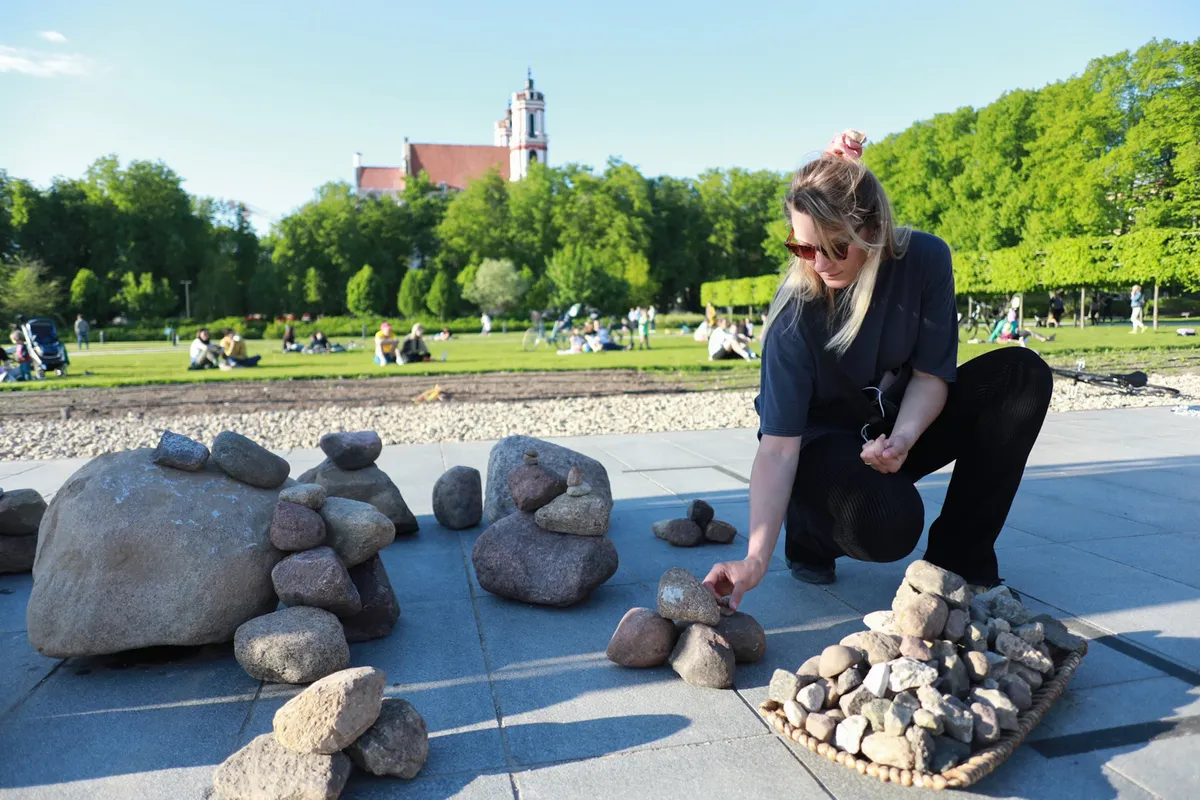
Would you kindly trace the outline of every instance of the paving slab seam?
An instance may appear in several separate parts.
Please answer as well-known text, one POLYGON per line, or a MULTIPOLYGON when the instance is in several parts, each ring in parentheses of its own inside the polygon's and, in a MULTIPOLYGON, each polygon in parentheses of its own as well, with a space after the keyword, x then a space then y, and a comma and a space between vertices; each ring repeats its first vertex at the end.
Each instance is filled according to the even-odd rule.
POLYGON ((522 773, 548 767, 575 763, 605 761, 682 749, 757 740, 768 738, 777 738, 775 733, 764 733, 656 746, 651 745, 623 750, 616 752, 581 757, 523 763, 515 766, 513 773, 517 777, 522 773))
MULTIPOLYGON (((1070 548, 1089 555, 1094 556, 1119 565, 1161 578, 1179 586, 1194 590, 1200 589, 1200 587, 1190 584, 1184 583, 1178 580, 1143 567, 1132 564, 1107 556, 1103 554, 1090 551, 1076 546, 1075 543, 1061 543, 1070 548)), ((1163 535, 1167 531, 1160 531, 1157 535, 1163 535)))
POLYGON ((1200 714, 1183 717, 1176 717, 1112 727, 1030 741, 1029 745, 1042 756, 1049 759, 1072 756, 1096 751, 1147 744, 1158 740, 1188 737, 1200 734, 1200 714))
MULTIPOLYGON (((625 466, 630 471, 637 472, 632 465, 627 462, 619 456, 607 449, 601 446, 596 446, 599 450, 625 466)), ((651 476, 642 476, 650 482, 670 495, 676 497, 681 497, 677 493, 660 483, 654 480, 651 476)))
POLYGON ((778 746, 782 748, 813 780, 827 796, 833 800, 839 800, 833 792, 809 766, 805 762, 801 757, 798 749, 790 746, 779 736, 773 733, 772 736, 778 746))
POLYGON ((264 684, 263 680, 259 682, 253 698, 250 702, 246 715, 240 727, 235 736, 233 746, 230 752, 231 754, 239 749, 242 745, 245 732, 250 723, 253 714, 254 708, 261 694, 264 684))
POLYGON ((0 718, 7 716, 18 709, 21 706, 31 697, 66 663, 67 659, 61 659, 32 687, 19 699, 0 714, 0 718))

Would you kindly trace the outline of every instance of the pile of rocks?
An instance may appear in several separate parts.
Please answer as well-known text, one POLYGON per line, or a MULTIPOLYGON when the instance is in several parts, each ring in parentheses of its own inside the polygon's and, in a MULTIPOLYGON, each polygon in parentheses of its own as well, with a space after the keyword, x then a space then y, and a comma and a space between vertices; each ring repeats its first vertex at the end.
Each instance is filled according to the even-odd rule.
POLYGON ((0 574, 29 572, 33 568, 37 547, 39 526, 48 506, 39 492, 31 489, 19 489, 6 491, 0 488, 0 574))
POLYGON ((602 464, 566 448, 525 437, 508 437, 495 445, 489 459, 486 509, 492 524, 476 541, 471 555, 480 585, 493 594, 536 604, 567 607, 581 601, 617 571, 618 553, 607 536, 612 502, 607 473, 602 464))
POLYGON ((369 503, 329 496, 320 484, 298 484, 281 490, 268 532, 272 545, 288 554, 271 569, 271 579, 275 593, 286 608, 253 619, 238 627, 234 637, 234 655, 249 675, 257 679, 286 683, 307 683, 347 668, 349 661, 348 643, 388 636, 401 612, 378 552, 395 540, 395 529, 391 520, 369 503))
POLYGON ((328 433, 321 437, 319 445, 327 457, 322 463, 301 475, 299 479, 300 483, 315 483, 324 487, 329 497, 345 498, 370 503, 392 521, 396 535, 406 535, 418 532, 419 525, 393 481, 375 463, 382 450, 382 440, 374 430, 348 433, 328 433))
POLYGON ((702 500, 697 499, 690 502, 685 518, 664 520, 654 523, 652 527, 655 536, 675 546, 692 547, 705 542, 724 544, 732 543, 737 535, 737 529, 729 523, 715 519, 715 512, 711 505, 702 500))
POLYGON ((455 466, 446 471, 435 484, 432 495, 432 506, 435 517, 440 525, 452 530, 462 530, 474 527, 482 521, 483 511, 482 478, 479 471, 473 468, 464 466, 455 466))
POLYGON ((1087 647, 1051 616, 1033 616, 1005 586, 974 594, 961 577, 922 560, 910 564, 890 610, 870 613, 864 619, 869 631, 854 633, 805 662, 795 673, 777 669, 770 683, 769 700, 779 705, 789 724, 817 741, 820 753, 836 747, 836 758, 865 772, 908 785, 923 780, 922 773, 940 773, 967 760, 972 753, 996 743, 1004 731, 1018 731, 1020 717, 1034 705, 1034 693, 1055 673, 1055 658, 1087 647))
POLYGON ((667 571, 660 580, 656 611, 646 608, 632 608, 623 616, 607 647, 606 654, 611 661, 625 667, 656 667, 668 662, 687 683, 708 688, 727 689, 734 687, 735 663, 752 663, 762 659, 766 648, 765 631, 753 617, 721 606, 711 592, 693 575, 684 569, 676 567, 667 571))
POLYGON ((410 779, 418 775, 428 756, 427 724, 413 706, 403 699, 382 697, 386 684, 386 673, 372 667, 342 670, 318 681, 282 706, 273 717, 273 732, 258 736, 216 768, 213 783, 216 797, 226 800, 245 800, 249 798, 339 798, 351 773, 351 762, 369 774, 410 779))

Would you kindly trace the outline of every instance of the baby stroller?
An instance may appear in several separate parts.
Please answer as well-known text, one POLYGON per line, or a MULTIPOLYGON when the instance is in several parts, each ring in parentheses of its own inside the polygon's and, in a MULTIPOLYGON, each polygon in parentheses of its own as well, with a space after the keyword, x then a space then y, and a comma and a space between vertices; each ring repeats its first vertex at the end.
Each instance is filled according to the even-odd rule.
POLYGON ((69 359, 65 347, 59 340, 55 323, 48 318, 36 318, 27 320, 22 316, 18 318, 19 329, 23 335, 33 361, 32 367, 38 379, 44 379, 46 372, 52 369, 57 376, 66 376, 69 365, 69 359))

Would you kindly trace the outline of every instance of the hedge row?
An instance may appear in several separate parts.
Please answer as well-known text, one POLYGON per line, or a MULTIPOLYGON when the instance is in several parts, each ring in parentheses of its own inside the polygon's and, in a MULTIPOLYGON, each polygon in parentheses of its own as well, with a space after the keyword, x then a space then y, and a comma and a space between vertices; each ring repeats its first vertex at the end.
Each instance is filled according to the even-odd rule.
POLYGON ((781 280, 779 275, 761 276, 701 283, 700 299, 702 304, 706 305, 710 303, 716 308, 733 307, 764 307, 770 304, 781 280))

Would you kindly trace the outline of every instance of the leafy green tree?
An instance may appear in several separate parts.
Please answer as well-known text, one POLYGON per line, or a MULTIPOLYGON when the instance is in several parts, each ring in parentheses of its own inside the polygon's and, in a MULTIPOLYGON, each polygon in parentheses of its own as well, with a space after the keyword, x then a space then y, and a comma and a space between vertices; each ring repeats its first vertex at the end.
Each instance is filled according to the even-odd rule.
POLYGON ((410 269, 406 273, 401 284, 397 300, 397 307, 405 317, 415 317, 419 315, 425 310, 426 296, 429 290, 430 279, 428 278, 429 270, 410 269))
POLYGON ((46 266, 38 261, 19 257, 8 263, 0 263, 0 316, 9 321, 20 313, 31 317, 37 315, 54 315, 59 312, 62 295, 61 282, 56 278, 52 278, 46 266))
POLYGON ((71 283, 69 291, 70 306, 78 313, 82 313, 87 319, 97 319, 103 316, 105 309, 105 295, 103 283, 97 275, 86 267, 78 271, 71 283))
POLYGON ((527 282, 521 275, 510 259, 485 259, 479 266, 472 281, 463 293, 463 297, 483 311, 501 314, 518 306, 529 287, 527 282))
POLYGON ((356 274, 348 280, 346 292, 346 306, 352 315, 365 316, 383 313, 386 300, 381 282, 370 265, 364 265, 356 274))
POLYGON ((628 284, 605 269, 593 253, 579 246, 569 246, 555 253, 546 265, 546 276, 553 289, 550 295, 551 304, 563 309, 575 303, 581 303, 607 309, 621 308, 625 303, 629 292, 628 284))
POLYGON ((304 274, 303 291, 303 301, 309 309, 316 309, 325 305, 325 296, 327 292, 327 287, 321 273, 314 267, 310 267, 304 274))
POLYGON ((508 182, 494 169, 485 175, 469 183, 467 187, 453 197, 437 230, 437 237, 441 243, 443 264, 456 270, 487 259, 511 258, 513 249, 509 236, 508 182))
POLYGON ((166 278, 157 279, 148 271, 136 276, 133 272, 127 272, 121 275, 118 292, 111 300, 112 305, 134 318, 159 318, 169 316, 179 307, 179 297, 166 278))
POLYGON ((452 317, 456 310, 458 298, 458 288, 456 283, 444 270, 437 270, 425 299, 425 306, 443 322, 452 317))

